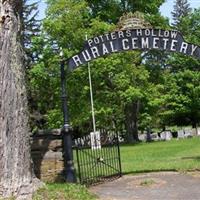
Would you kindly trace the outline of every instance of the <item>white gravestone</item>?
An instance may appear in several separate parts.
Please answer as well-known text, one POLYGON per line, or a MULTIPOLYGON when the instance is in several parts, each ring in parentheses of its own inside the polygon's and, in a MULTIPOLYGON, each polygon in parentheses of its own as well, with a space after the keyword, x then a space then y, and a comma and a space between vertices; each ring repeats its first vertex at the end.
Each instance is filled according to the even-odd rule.
POLYGON ((90 133, 91 145, 91 149, 93 150, 97 149, 101 149, 101 143, 100 132, 96 131, 97 132, 92 132, 90 133))
POLYGON ((184 130, 178 130, 178 138, 184 138, 185 137, 184 130))
POLYGON ((185 129, 184 133, 185 131, 185 137, 192 137, 192 130, 190 129, 185 129))
POLYGON ((139 134, 139 140, 144 141, 146 141, 147 137, 146 134, 139 134))
POLYGON ((200 128, 198 128, 197 131, 197 135, 200 135, 200 128))
POLYGON ((168 141, 172 139, 172 135, 171 131, 164 131, 160 133, 160 136, 161 140, 167 140, 168 141))
POLYGON ((172 139, 172 135, 171 131, 165 131, 166 135, 166 140, 168 141, 172 139))

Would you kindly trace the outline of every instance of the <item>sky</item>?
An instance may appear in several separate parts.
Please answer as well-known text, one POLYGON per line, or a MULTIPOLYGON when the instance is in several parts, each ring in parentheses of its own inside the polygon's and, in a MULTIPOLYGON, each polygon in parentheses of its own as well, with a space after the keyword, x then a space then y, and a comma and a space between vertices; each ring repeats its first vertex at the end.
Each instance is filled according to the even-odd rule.
MULTIPOLYGON (((161 6, 160 11, 162 14, 162 15, 167 17, 171 19, 171 11, 173 11, 173 7, 174 3, 175 0, 166 0, 166 2, 161 6)), ((45 0, 40 0, 39 9, 39 18, 41 19, 45 17, 45 9, 46 7, 45 0)), ((200 8, 200 0, 188 0, 188 3, 189 1, 191 7, 194 8, 200 8)), ((30 0, 30 2, 34 2, 37 0, 30 0)))
MULTIPOLYGON (((173 10, 173 8, 175 0, 166 0, 166 2, 160 7, 160 11, 164 17, 165 16, 168 17, 170 20, 171 18, 171 13, 173 10)), ((191 8, 200 8, 200 0, 188 0, 188 3, 190 3, 191 8)))

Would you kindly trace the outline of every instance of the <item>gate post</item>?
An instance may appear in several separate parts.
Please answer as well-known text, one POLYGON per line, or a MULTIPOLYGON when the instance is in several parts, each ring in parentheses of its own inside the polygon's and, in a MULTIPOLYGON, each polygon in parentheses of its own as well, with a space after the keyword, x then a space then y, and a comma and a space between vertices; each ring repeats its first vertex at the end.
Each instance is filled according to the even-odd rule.
POLYGON ((62 57, 61 60, 60 64, 61 76, 61 83, 62 97, 61 95, 62 101, 62 106, 64 121, 64 125, 61 131, 63 139, 63 149, 64 165, 65 173, 64 175, 66 182, 73 183, 77 182, 76 181, 76 177, 74 165, 73 160, 72 138, 72 133, 71 128, 69 124, 69 120, 67 102, 66 81, 66 80, 65 62, 62 57))

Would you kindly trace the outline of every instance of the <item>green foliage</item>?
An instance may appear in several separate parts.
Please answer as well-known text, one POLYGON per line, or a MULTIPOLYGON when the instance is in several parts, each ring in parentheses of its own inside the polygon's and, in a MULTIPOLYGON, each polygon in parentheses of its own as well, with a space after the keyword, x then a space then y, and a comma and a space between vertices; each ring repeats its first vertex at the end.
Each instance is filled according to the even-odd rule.
POLYGON ((182 125, 185 124, 192 124, 195 128, 200 118, 200 100, 199 102, 200 96, 200 88, 199 84, 200 80, 200 73, 188 70, 184 71, 176 74, 171 74, 167 77, 166 78, 166 90, 169 92, 164 96, 166 104, 165 103, 166 111, 162 113, 164 114, 166 118, 170 119, 170 123, 171 122, 182 125))
MULTIPOLYGON (((35 48, 40 56, 36 65, 30 72, 31 88, 33 101, 37 101, 37 109, 44 117, 47 122, 45 125, 52 128, 61 124, 59 113, 60 105, 58 96, 59 92, 59 84, 56 80, 58 77, 58 67, 59 65, 58 58, 55 54, 58 47, 62 47, 66 59, 76 52, 80 50, 85 39, 86 32, 89 38, 115 29, 115 27, 105 14, 113 12, 96 11, 100 5, 108 10, 115 5, 119 9, 121 4, 113 1, 103 2, 98 2, 98 5, 90 2, 83 1, 61 0, 57 1, 47 0, 48 7, 47 12, 47 16, 43 23, 44 29, 48 36, 42 36, 34 41, 35 48), (48 93, 53 90, 55 93, 48 93), (98 12, 98 16, 93 14, 98 12), (93 13, 89 12, 91 8, 93 13), (110 8, 107 4, 112 5, 110 8)), ((118 54, 105 57, 92 62, 91 66, 95 104, 95 109, 98 127, 114 128, 112 123, 115 123, 115 126, 122 127, 124 122, 124 109, 126 104, 138 100, 146 99, 145 92, 148 87, 148 72, 141 64, 141 59, 140 52, 128 52, 126 53, 118 54)), ((71 122, 72 126, 85 127, 91 128, 90 98, 89 96, 88 77, 87 67, 83 66, 68 76, 68 98, 71 122)), ((117 18, 116 13, 113 17, 117 18)))
MULTIPOLYGON (((137 51, 114 54, 100 58, 91 62, 91 70, 96 120, 98 129, 113 129, 124 130, 127 120, 132 124, 138 124, 142 131, 148 127, 159 127, 176 123, 179 121, 183 124, 194 123, 194 115, 196 125, 199 121, 199 88, 197 84, 199 80, 199 72, 200 62, 195 59, 184 56, 158 51, 153 50, 146 52, 137 51)), ((32 129, 41 128, 59 128, 62 124, 62 118, 60 98, 60 72, 59 53, 61 46, 66 59, 70 57, 81 50, 86 37, 90 38, 107 32, 116 30, 116 24, 122 14, 126 11, 140 11, 145 13, 145 19, 151 23, 155 28, 170 29, 167 19, 161 16, 158 9, 164 0, 138 1, 117 1, 113 0, 109 1, 69 0, 47 0, 47 15, 43 23, 43 27, 40 37, 32 39, 32 49, 36 57, 34 66, 28 73, 31 95, 30 102, 34 124, 32 129)), ((67 85, 70 120, 71 125, 82 132, 89 132, 92 127, 91 118, 90 97, 87 65, 77 68, 73 73, 67 73, 67 85)), ((199 10, 195 11, 182 19, 179 28, 184 34, 184 38, 189 42, 199 44, 199 23, 200 19, 199 10)), ((133 129, 128 131, 133 133, 133 129)))
MULTIPOLYGON (((148 86, 147 77, 148 79, 148 73, 143 66, 139 66, 137 67, 132 64, 133 60, 138 59, 138 53, 134 52, 127 52, 129 53, 116 54, 103 58, 101 58, 91 63, 91 70, 94 94, 94 99, 97 122, 99 128, 103 127, 112 128, 113 120, 117 122, 118 125, 122 125, 124 116, 123 111, 126 104, 136 100, 145 98, 145 91, 148 86)), ((90 102, 88 80, 88 73, 86 67, 81 67, 69 76, 69 93, 71 94, 69 98, 70 106, 70 110, 73 114, 72 119, 72 123, 79 125, 80 122, 85 123, 90 119, 90 102), (73 80, 80 80, 80 82, 76 81, 73 80)))
POLYGON ((87 0, 89 7, 91 8, 91 12, 92 18, 94 18, 98 17, 100 20, 105 21, 112 23, 116 23, 117 22, 117 18, 121 16, 121 12, 119 4, 119 1, 113 0, 87 0))
POLYGON ((47 32, 52 39, 56 41, 58 45, 64 48, 64 47, 68 49, 67 55, 65 56, 71 56, 71 52, 75 51, 80 49, 83 43, 85 34, 87 31, 86 27, 88 27, 90 23, 89 16, 89 9, 85 1, 81 1, 63 0, 56 1, 52 0, 48 0, 47 3, 48 7, 46 15, 47 15, 46 19, 44 21, 44 27, 47 32))
POLYGON ((113 23, 116 24, 121 16, 125 13, 132 12, 140 11, 141 12, 152 15, 157 15, 158 18, 159 8, 164 2, 164 0, 150 0, 152 1, 146 0, 141 1, 139 0, 136 1, 130 0, 87 0, 88 4, 91 9, 91 13, 93 18, 99 17, 100 20, 105 21, 109 23, 113 23))
POLYGON ((141 1, 129 0, 121 0, 122 7, 122 11, 123 13, 129 11, 127 12, 133 11, 131 12, 139 11, 144 13, 153 14, 157 14, 159 12, 159 8, 162 4, 163 2, 164 4, 164 0, 145 0, 141 1))
MULTIPOLYGON (((60 78, 59 63, 58 61, 59 57, 57 56, 52 48, 52 44, 41 35, 41 38, 37 38, 34 43, 34 47, 38 54, 39 55, 38 60, 31 69, 27 71, 27 76, 29 80, 29 85, 28 83, 30 94, 29 103, 32 115, 32 129, 35 130, 38 128, 55 128, 54 124, 59 124, 59 122, 49 125, 45 124, 46 119, 52 119, 52 114, 53 110, 57 109, 56 113, 60 112, 60 116, 62 116, 60 109, 61 106, 60 101, 60 78), (48 117, 44 116, 48 113, 51 113, 51 118, 49 115, 48 117), (34 124, 36 124, 36 128, 34 124)), ((57 118, 60 119, 61 117, 57 118)), ((53 115, 56 116, 58 115, 53 115)))
POLYGON ((195 9, 193 13, 191 13, 185 17, 181 19, 180 25, 178 27, 179 29, 184 35, 188 41, 188 42, 193 43, 197 45, 200 45, 200 41, 199 37, 200 31, 200 7, 199 9, 195 9))
MULTIPOLYGON (((170 124, 177 124, 186 125, 191 124, 195 128, 200 121, 199 108, 199 102, 200 98, 199 93, 199 79, 200 71, 199 73, 200 64, 199 60, 190 57, 184 56, 178 54, 174 54, 168 58, 169 73, 164 77, 165 87, 165 94, 162 96, 164 97, 163 108, 160 114, 163 122, 170 124)), ((199 8, 193 12, 182 18, 178 27, 184 35, 185 40, 198 45, 200 41, 197 35, 199 28, 200 12, 199 8)))

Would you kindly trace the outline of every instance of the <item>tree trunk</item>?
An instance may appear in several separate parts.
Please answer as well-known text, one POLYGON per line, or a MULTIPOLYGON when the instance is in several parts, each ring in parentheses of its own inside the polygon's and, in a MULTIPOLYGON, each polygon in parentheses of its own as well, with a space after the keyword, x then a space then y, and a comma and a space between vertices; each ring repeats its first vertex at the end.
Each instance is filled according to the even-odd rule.
POLYGON ((126 122, 125 123, 127 135, 127 141, 130 142, 135 142, 139 141, 138 132, 138 122, 139 106, 139 101, 138 101, 127 105, 125 109, 125 118, 126 122))
POLYGON ((198 135, 198 124, 196 120, 193 120, 192 123, 192 128, 195 129, 195 135, 198 135))
POLYGON ((23 63, 23 51, 21 46, 20 35, 21 30, 20 25, 20 18, 22 6, 22 0, 0 0, 0 198, 3 197, 3 198, 13 196, 17 197, 17 199, 29 199, 38 182, 36 183, 33 177, 31 164, 30 153, 29 137, 28 114, 27 101, 23 63))

